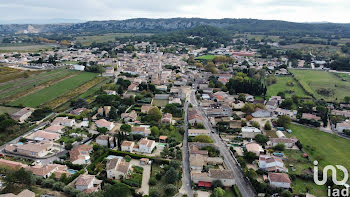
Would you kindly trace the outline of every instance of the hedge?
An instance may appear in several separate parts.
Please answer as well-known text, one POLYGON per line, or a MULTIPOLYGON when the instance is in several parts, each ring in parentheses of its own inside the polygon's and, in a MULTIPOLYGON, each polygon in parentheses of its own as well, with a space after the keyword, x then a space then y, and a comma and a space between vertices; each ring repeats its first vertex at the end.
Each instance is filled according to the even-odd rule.
POLYGON ((79 176, 79 175, 84 174, 85 170, 84 172, 84 169, 81 169, 81 170, 68 177, 66 181, 65 180, 65 184, 67 184, 67 185, 79 176))
POLYGON ((55 161, 52 162, 56 164, 66 165, 68 168, 76 170, 80 170, 84 168, 84 165, 74 164, 73 163, 69 161, 65 161, 63 162, 55 160, 55 161))
POLYGON ((96 172, 95 171, 95 167, 97 163, 101 162, 104 158, 108 156, 109 152, 108 151, 106 152, 98 157, 98 158, 87 167, 87 169, 89 173, 90 174, 95 175, 98 173, 96 172))

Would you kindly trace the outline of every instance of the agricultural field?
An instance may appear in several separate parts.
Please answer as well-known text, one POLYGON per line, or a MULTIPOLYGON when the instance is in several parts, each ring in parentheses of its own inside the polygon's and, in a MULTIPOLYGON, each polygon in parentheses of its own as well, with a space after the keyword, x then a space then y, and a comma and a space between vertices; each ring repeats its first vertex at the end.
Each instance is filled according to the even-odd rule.
POLYGON ((4 106, 0 106, 0 114, 7 113, 11 115, 12 114, 20 110, 22 108, 8 107, 4 106))
POLYGON ((280 77, 276 77, 277 81, 276 83, 269 86, 268 87, 267 93, 267 97, 275 96, 280 92, 285 92, 286 97, 290 97, 294 94, 300 97, 306 98, 309 97, 296 81, 290 76, 278 76, 280 77), (293 86, 291 86, 286 83, 291 82, 292 82, 293 86), (288 90, 295 92, 293 93, 289 93, 288 90))
POLYGON ((15 106, 20 105, 32 107, 36 107, 43 104, 48 102, 56 98, 57 97, 61 96, 78 87, 87 82, 95 78, 98 74, 94 73, 83 72, 76 75, 68 78, 36 92, 20 98, 10 104, 15 106))
POLYGON ((295 77, 304 88, 308 92, 315 96, 316 99, 323 99, 327 101, 342 101, 345 96, 350 96, 350 82, 346 80, 344 81, 334 73, 327 72, 323 71, 301 70, 292 69, 290 70, 294 75, 295 77))
POLYGON ((5 44, 0 44, 0 52, 34 52, 50 50, 56 47, 57 47, 57 45, 51 44, 5 44))
POLYGON ((5 102, 7 97, 15 97, 20 96, 17 94, 23 94, 31 91, 31 89, 34 89, 45 83, 58 81, 57 80, 72 74, 78 74, 78 72, 66 69, 59 69, 57 70, 46 71, 38 72, 33 72, 26 71, 31 74, 28 77, 24 78, 14 78, 14 80, 9 81, 2 83, 0 83, 0 99, 4 102, 5 102))
POLYGON ((291 124, 290 128, 292 131, 292 135, 296 136, 303 145, 303 149, 307 152, 310 157, 312 161, 317 159, 319 162, 319 166, 323 167, 327 165, 343 165, 345 168, 350 169, 350 159, 349 155, 350 145, 349 140, 315 129, 293 124, 291 124))
POLYGON ((81 43, 84 46, 88 46, 92 44, 94 42, 98 43, 102 43, 111 41, 115 41, 116 38, 121 38, 131 36, 149 36, 153 34, 147 33, 109 33, 107 34, 91 36, 80 36, 76 37, 76 41, 81 43))
POLYGON ((197 57, 194 59, 199 60, 213 60, 215 57, 215 55, 204 55, 202 56, 197 57))
POLYGON ((0 83, 2 83, 16 79, 20 78, 29 77, 30 75, 37 74, 43 71, 26 71, 18 69, 7 67, 0 67, 0 74, 1 78, 0 79, 0 83))

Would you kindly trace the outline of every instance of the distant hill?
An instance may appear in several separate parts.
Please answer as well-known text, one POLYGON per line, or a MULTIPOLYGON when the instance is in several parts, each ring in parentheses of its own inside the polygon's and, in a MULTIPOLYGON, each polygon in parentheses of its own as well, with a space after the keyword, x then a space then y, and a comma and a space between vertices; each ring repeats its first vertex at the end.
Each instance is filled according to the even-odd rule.
MULTIPOLYGON (((326 35, 337 35, 345 37, 350 37, 350 24, 324 23, 298 23, 274 20, 242 19, 213 19, 191 18, 152 19, 142 18, 136 18, 134 19, 102 21, 91 21, 82 23, 60 24, 32 24, 31 26, 40 33, 55 33, 90 34, 120 32, 129 32, 133 33, 142 32, 147 33, 145 32, 157 33, 188 29, 202 25, 208 25, 217 27, 236 32, 251 32, 272 34, 279 35, 287 34, 290 35, 307 34, 326 35)), ((11 25, 0 25, 0 34, 7 34, 22 33, 28 30, 28 25, 21 24, 11 25)))

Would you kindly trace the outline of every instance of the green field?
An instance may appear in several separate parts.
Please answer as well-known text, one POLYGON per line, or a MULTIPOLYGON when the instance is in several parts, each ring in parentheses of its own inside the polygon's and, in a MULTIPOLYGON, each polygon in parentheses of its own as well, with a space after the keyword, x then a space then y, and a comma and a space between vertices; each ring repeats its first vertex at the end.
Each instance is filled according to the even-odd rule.
POLYGON ((204 55, 202 56, 197 57, 194 59, 199 60, 213 60, 215 57, 215 55, 204 55))
POLYGON ((50 50, 57 46, 58 45, 50 44, 31 44, 21 43, 19 44, 0 44, 0 52, 34 52, 50 50))
POLYGON ((286 90, 290 90, 294 91, 294 94, 298 96, 301 97, 308 97, 304 91, 296 81, 290 76, 278 76, 280 77, 276 77, 277 81, 276 83, 269 86, 268 87, 267 93, 267 97, 275 96, 280 92, 285 92, 286 97, 291 97, 293 94, 286 92, 286 90), (294 86, 289 86, 286 84, 290 81, 293 82, 294 86))
POLYGON ((21 98, 11 103, 11 105, 21 105, 21 104, 25 106, 36 107, 47 102, 72 90, 78 87, 86 82, 91 80, 97 76, 99 74, 93 73, 84 72, 79 74, 72 77, 66 79, 50 86, 39 91, 21 98))
POLYGON ((326 186, 321 186, 317 185, 312 181, 307 181, 302 179, 296 178, 296 180, 293 180, 292 183, 293 193, 302 194, 310 193, 313 195, 321 197, 326 196, 327 196, 327 190, 326 186))
POLYGON ((22 108, 8 107, 4 106, 0 106, 0 114, 7 113, 11 115, 12 114, 20 110, 22 108))
POLYGON ((53 70, 36 74, 31 75, 27 78, 20 78, 3 83, 0 83, 0 99, 17 94, 18 93, 29 89, 49 81, 61 78, 67 75, 71 74, 77 71, 74 71, 66 69, 59 69, 57 70, 53 70))
POLYGON ((300 141, 303 145, 303 149, 308 153, 312 160, 318 160, 321 167, 328 165, 343 165, 345 168, 350 169, 350 159, 349 155, 350 145, 350 141, 346 139, 321 131, 317 129, 308 128, 300 125, 291 124, 289 128, 293 131, 292 134, 296 136, 300 141))
POLYGON ((350 82, 345 80, 346 81, 342 81, 340 77, 336 76, 336 74, 328 72, 322 71, 303 70, 299 70, 291 69, 293 70, 289 70, 295 75, 295 77, 305 89, 307 91, 314 95, 316 99, 323 99, 329 101, 335 101, 335 100, 339 101, 343 100, 345 96, 350 96, 350 82), (330 90, 334 92, 335 93, 328 96, 318 94, 317 91, 321 88, 325 88, 330 90))

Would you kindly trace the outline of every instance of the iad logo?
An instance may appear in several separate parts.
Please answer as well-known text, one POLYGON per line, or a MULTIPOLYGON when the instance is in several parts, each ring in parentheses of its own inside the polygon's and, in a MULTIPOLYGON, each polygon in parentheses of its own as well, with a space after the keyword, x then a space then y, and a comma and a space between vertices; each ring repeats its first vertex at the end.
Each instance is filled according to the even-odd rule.
POLYGON ((320 180, 318 180, 318 161, 315 160, 314 163, 314 182, 318 185, 325 185, 327 181, 327 174, 328 170, 331 170, 332 174, 332 181, 337 185, 345 185, 348 180, 348 172, 346 168, 340 165, 336 165, 336 166, 339 170, 343 171, 344 175, 344 176, 343 180, 339 181, 337 179, 337 172, 335 167, 331 165, 327 165, 323 170, 323 178, 320 182, 320 180))
POLYGON ((346 168, 340 165, 336 165, 336 166, 339 170, 343 171, 344 175, 344 176, 343 180, 339 181, 337 179, 337 171, 335 167, 331 165, 327 165, 323 170, 323 176, 321 181, 319 180, 318 179, 318 161, 314 161, 314 182, 318 185, 325 185, 327 181, 327 174, 328 170, 331 170, 332 174, 332 180, 334 184, 339 185, 345 186, 345 188, 343 189, 338 189, 336 188, 332 189, 329 185, 328 188, 328 192, 327 192, 329 197, 348 197, 349 195, 349 185, 345 183, 348 181, 348 172, 346 168))

